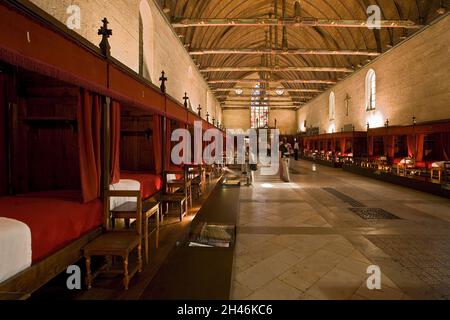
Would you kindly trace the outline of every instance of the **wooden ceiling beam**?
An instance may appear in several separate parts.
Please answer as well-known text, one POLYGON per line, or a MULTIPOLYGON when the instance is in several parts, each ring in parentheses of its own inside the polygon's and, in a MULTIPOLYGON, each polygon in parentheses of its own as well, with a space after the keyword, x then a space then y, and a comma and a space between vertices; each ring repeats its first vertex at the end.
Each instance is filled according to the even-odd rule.
MULTIPOLYGON (((274 107, 270 108, 270 111, 277 110, 293 110, 295 111, 299 109, 299 106, 280 106, 278 107, 274 107)), ((222 107, 222 110, 249 110, 249 107, 222 107)))
POLYGON ((269 104, 276 102, 274 103, 281 103, 279 102, 287 103, 291 103, 291 102, 295 103, 300 102, 304 102, 312 99, 314 97, 301 97, 303 98, 299 98, 295 99, 296 98, 288 99, 277 99, 263 100, 259 100, 253 101, 249 99, 230 99, 220 100, 221 102, 226 103, 232 104, 239 103, 245 103, 249 104, 252 102, 266 102, 269 104))
POLYGON ((370 50, 334 50, 312 49, 290 49, 286 50, 280 49, 273 49, 269 48, 265 49, 251 49, 247 48, 241 49, 235 48, 233 49, 193 49, 188 53, 193 56, 212 55, 331 55, 354 56, 371 56, 375 57, 381 55, 381 52, 370 50))
MULTIPOLYGON (((289 102, 285 101, 287 102, 268 102, 270 103, 263 105, 264 104, 256 105, 253 106, 257 107, 267 107, 278 106, 276 107, 283 106, 290 106, 290 107, 299 105, 303 105, 306 101, 302 102, 289 102)), ((224 102, 223 101, 222 106, 248 106, 246 107, 250 108, 250 101, 246 102, 224 102)))
MULTIPOLYGON (((265 27, 270 26, 293 27, 322 27, 345 28, 368 28, 368 20, 353 20, 331 19, 305 18, 298 17, 294 18, 277 19, 263 18, 227 18, 223 19, 211 18, 187 18, 179 17, 173 19, 172 24, 173 28, 202 27, 265 27)), ((382 28, 394 28, 417 29, 425 27, 410 20, 381 20, 380 24, 382 28)))
MULTIPOLYGON (((316 89, 295 89, 281 88, 286 92, 290 92, 309 93, 320 93, 324 92, 324 90, 316 89)), ((241 87, 237 88, 220 88, 214 89, 211 91, 216 92, 227 92, 234 91, 237 89, 241 89, 245 91, 246 90, 250 90, 255 89, 252 87, 241 87)), ((271 95, 276 95, 276 93, 272 92, 271 95)))
POLYGON ((287 100, 305 98, 312 98, 315 96, 295 96, 283 95, 279 96, 277 95, 246 95, 217 95, 216 98, 221 99, 246 99, 246 101, 250 101, 250 98, 256 97, 260 97, 261 99, 266 98, 266 97, 270 99, 270 101, 279 100, 287 100))
MULTIPOLYGON (((281 80, 277 80, 269 81, 270 82, 280 82, 284 83, 301 84, 323 84, 327 85, 330 84, 334 84, 337 82, 334 80, 303 80, 295 79, 297 80, 287 79, 279 79, 281 80)), ((225 79, 221 80, 210 80, 206 82, 211 85, 216 84, 226 84, 247 83, 252 83, 256 84, 259 83, 264 82, 263 80, 255 79, 225 79)))
POLYGON ((330 72, 351 73, 355 70, 351 68, 339 67, 257 67, 242 67, 236 66, 238 67, 208 67, 200 69, 200 72, 204 73, 221 72, 273 72, 271 73, 280 72, 330 72))

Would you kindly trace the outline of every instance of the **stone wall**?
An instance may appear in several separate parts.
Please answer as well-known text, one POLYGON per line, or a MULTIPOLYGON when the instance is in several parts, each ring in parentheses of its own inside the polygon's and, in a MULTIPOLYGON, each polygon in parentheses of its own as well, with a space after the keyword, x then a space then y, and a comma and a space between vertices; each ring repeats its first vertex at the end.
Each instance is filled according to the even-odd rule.
POLYGON ((105 16, 110 21, 109 27, 113 30, 113 35, 110 39, 112 56, 159 86, 160 71, 165 70, 168 79, 166 92, 181 102, 185 91, 188 93, 194 110, 201 104, 203 117, 206 113, 205 105, 210 115, 222 122, 222 114, 220 105, 212 93, 180 41, 153 0, 36 0, 30 0, 36 5, 53 16, 61 22, 66 23, 71 14, 66 11, 70 5, 77 5, 81 10, 81 28, 74 30, 97 46, 101 40, 97 33, 102 20, 105 16))
MULTIPOLYGON (((269 126, 273 128, 275 125, 275 118, 277 122, 277 127, 282 135, 294 135, 297 129, 296 112, 292 110, 287 110, 275 109, 269 111, 269 126)), ((240 129, 245 131, 250 128, 251 121, 250 114, 250 107, 245 110, 240 108, 233 110, 227 109, 223 110, 224 124, 227 129, 240 129)))
POLYGON ((307 127, 319 127, 321 133, 325 132, 340 131, 345 125, 354 126, 356 130, 365 130, 368 122, 372 128, 383 126, 387 118, 390 125, 407 125, 412 123, 412 117, 416 116, 417 122, 450 119, 450 16, 448 15, 386 53, 340 83, 325 92, 297 111, 298 128, 303 130, 305 121, 307 127), (365 83, 366 75, 371 68, 376 72, 376 110, 366 112, 365 83), (336 114, 334 122, 329 120, 328 104, 331 91, 335 92, 336 114), (350 97, 348 108, 348 116, 345 100, 347 93, 350 97))

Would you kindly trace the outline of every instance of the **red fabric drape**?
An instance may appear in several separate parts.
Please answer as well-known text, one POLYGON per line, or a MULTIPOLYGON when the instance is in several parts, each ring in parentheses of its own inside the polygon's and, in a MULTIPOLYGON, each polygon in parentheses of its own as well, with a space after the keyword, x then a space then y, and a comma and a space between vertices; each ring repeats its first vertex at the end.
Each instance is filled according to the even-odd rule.
POLYGON ((159 175, 162 173, 162 138, 161 117, 158 115, 153 115, 153 140, 155 171, 156 174, 159 175))
POLYGON ((386 156, 392 159, 393 158, 394 158, 395 151, 394 148, 394 141, 395 137, 393 136, 383 136, 384 150, 385 156, 386 156))
POLYGON ((445 161, 449 161, 450 159, 450 133, 448 132, 441 134, 440 141, 442 152, 443 158, 445 161))
POLYGON ((111 105, 111 121, 110 130, 111 134, 110 143, 110 148, 111 152, 110 157, 110 179, 112 184, 118 183, 120 180, 120 148, 121 126, 121 116, 120 105, 117 101, 113 101, 111 105))
POLYGON ((415 158, 415 139, 414 135, 409 135, 408 134, 407 139, 408 157, 413 158, 415 158))
POLYGON ((344 138, 340 139, 340 141, 341 153, 344 154, 346 153, 346 140, 347 139, 344 138))
POLYGON ((424 145, 424 141, 425 135, 423 134, 416 134, 415 136, 413 135, 408 135, 407 138, 408 156, 413 158, 417 161, 422 161, 423 159, 424 145))
POLYGON ((421 161, 423 160, 424 146, 424 141, 425 135, 423 134, 417 134, 416 137, 416 158, 415 156, 416 161, 421 161))
POLYGON ((92 201, 100 196, 101 164, 101 101, 100 96, 96 95, 82 89, 77 112, 78 126, 78 136, 81 184, 82 186, 83 201, 86 202, 92 201))
POLYGON ((368 156, 371 157, 372 157, 374 153, 373 150, 374 152, 373 143, 373 138, 374 137, 370 136, 368 138, 368 156))
POLYGON ((7 146, 6 145, 7 141, 6 140, 6 87, 5 89, 6 81, 4 75, 0 74, 0 195, 7 195, 7 180, 6 155, 7 157, 6 150, 7 146))

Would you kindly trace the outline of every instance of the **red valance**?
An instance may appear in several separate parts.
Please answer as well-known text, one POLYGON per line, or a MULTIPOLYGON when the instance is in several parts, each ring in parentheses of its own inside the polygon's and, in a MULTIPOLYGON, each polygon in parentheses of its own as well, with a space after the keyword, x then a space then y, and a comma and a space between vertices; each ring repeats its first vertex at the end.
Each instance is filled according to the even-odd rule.
POLYGON ((79 100, 79 105, 77 109, 78 129, 78 136, 81 184, 82 186, 83 201, 86 202, 92 201, 100 196, 101 176, 101 100, 100 96, 91 93, 85 90, 81 90, 81 96, 79 100))
POLYGON ((166 97, 166 108, 165 112, 167 117, 176 120, 186 123, 188 122, 188 112, 185 107, 181 105, 172 99, 168 97, 166 97))
POLYGON ((164 107, 164 100, 165 98, 160 92, 146 84, 137 80, 129 74, 126 73, 114 65, 110 65, 108 75, 110 95, 116 99, 125 102, 128 106, 137 108, 155 113, 162 114, 165 112, 164 107))
POLYGON ((110 167, 111 171, 110 174, 111 184, 117 184, 120 180, 120 150, 121 128, 121 113, 120 104, 116 101, 112 101, 111 106, 111 110, 110 141, 110 167))

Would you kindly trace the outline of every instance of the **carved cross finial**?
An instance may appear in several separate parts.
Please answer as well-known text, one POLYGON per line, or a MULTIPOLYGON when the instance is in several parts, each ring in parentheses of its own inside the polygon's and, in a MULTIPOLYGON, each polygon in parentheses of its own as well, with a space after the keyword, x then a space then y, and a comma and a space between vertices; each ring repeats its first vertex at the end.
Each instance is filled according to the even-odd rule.
POLYGON ((201 111, 202 109, 199 103, 198 110, 198 116, 201 117, 201 111))
POLYGON ((103 22, 103 26, 99 28, 98 33, 98 35, 102 35, 102 39, 99 46, 102 52, 106 57, 110 57, 110 51, 111 47, 110 47, 108 39, 112 34, 112 30, 107 28, 109 23, 106 17, 101 21, 103 22))
POLYGON ((183 99, 184 100, 184 104, 185 108, 188 108, 188 103, 189 97, 187 96, 187 92, 185 92, 183 99))
POLYGON ((166 93, 166 89, 165 82, 169 79, 165 76, 165 72, 163 71, 162 70, 161 77, 160 76, 159 80, 161 83, 160 88, 162 92, 163 93, 165 94, 166 93))

